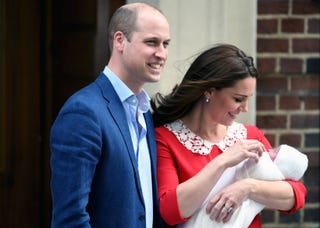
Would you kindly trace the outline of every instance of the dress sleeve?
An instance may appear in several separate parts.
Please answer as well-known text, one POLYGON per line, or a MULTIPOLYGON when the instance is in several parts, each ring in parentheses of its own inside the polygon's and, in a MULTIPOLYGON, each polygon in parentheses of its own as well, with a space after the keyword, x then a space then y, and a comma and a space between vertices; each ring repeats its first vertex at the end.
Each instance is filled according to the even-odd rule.
POLYGON ((176 191, 176 189, 179 183, 178 172, 174 161, 173 154, 169 152, 173 149, 169 148, 170 136, 170 132, 165 129, 164 127, 156 128, 157 153, 157 169, 158 189, 160 212, 162 217, 167 224, 174 225, 186 221, 187 219, 182 218, 178 206, 176 191))
POLYGON ((287 214, 291 214, 295 212, 303 207, 304 207, 305 203, 305 199, 307 192, 306 188, 300 181, 296 181, 286 180, 292 187, 295 195, 295 204, 293 208, 291 210, 287 211, 280 211, 283 213, 287 214))

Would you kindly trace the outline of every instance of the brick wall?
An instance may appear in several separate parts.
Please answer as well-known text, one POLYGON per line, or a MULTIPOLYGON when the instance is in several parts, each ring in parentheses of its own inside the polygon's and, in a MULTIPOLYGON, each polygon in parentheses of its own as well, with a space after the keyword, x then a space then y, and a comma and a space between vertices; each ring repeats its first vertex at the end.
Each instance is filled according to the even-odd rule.
POLYGON ((269 210, 264 210, 262 214, 263 227, 277 228, 284 227, 301 227, 305 228, 320 227, 319 216, 319 142, 320 135, 319 124, 319 100, 320 58, 320 0, 258 0, 257 52, 257 64, 261 77, 258 81, 257 88, 257 126, 264 130, 272 145, 287 144, 294 146, 309 157, 309 167, 303 179, 308 191, 305 207, 294 214, 288 216, 269 210))

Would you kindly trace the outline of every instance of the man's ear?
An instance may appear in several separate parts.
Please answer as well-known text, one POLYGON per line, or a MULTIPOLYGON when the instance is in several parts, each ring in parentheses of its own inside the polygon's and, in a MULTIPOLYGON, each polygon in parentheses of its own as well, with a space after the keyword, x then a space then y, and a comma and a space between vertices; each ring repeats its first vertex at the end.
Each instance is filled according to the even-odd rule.
POLYGON ((120 31, 116 31, 118 32, 115 32, 113 41, 114 43, 114 48, 119 51, 122 52, 124 46, 124 42, 126 38, 125 38, 124 34, 120 31))

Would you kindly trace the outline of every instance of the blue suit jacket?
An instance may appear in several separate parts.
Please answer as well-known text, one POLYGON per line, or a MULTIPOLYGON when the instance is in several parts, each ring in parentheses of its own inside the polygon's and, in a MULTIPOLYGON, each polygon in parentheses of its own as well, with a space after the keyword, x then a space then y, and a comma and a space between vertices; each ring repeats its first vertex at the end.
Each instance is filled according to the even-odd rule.
MULTIPOLYGON (((110 82, 105 75, 101 74, 94 82, 79 91, 69 98, 62 108, 52 127, 50 140, 51 152, 51 187, 53 203, 52 227, 105 227, 109 228, 114 227, 145 227, 145 210, 139 178, 137 163, 133 147, 124 109, 120 100, 110 82)), ((159 212, 156 179, 156 150, 154 130, 151 114, 149 111, 145 116, 148 131, 147 138, 151 160, 154 203, 154 227, 159 227, 161 223, 159 212)))

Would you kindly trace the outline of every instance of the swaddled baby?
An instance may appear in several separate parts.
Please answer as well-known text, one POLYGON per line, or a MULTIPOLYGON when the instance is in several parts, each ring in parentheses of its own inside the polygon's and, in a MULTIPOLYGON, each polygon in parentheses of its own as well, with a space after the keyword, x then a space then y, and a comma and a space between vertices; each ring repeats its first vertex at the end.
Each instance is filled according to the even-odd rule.
POLYGON ((221 223, 211 220, 205 209, 208 201, 219 191, 224 187, 232 183, 237 180, 245 178, 252 178, 264 180, 285 180, 283 179, 297 180, 301 179, 307 168, 308 164, 308 157, 291 146, 286 145, 282 145, 277 148, 271 150, 270 153, 264 152, 257 163, 252 159, 248 159, 240 163, 236 166, 226 169, 203 203, 200 209, 185 223, 178 225, 178 227, 191 228, 207 228, 211 227, 218 228, 245 228, 249 226, 254 218, 265 206, 251 199, 247 199, 242 203, 240 207, 236 209, 230 219, 227 223, 221 223), (276 156, 273 162, 270 157, 273 153, 276 156))

